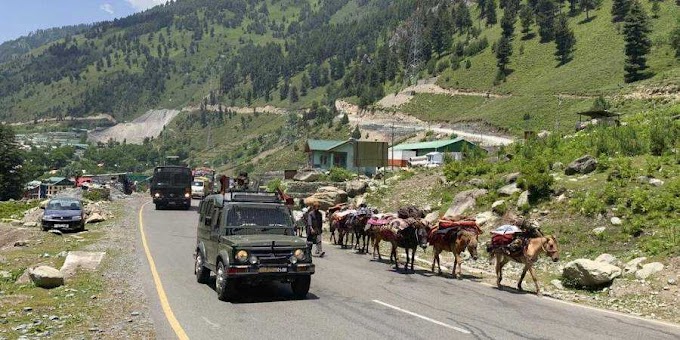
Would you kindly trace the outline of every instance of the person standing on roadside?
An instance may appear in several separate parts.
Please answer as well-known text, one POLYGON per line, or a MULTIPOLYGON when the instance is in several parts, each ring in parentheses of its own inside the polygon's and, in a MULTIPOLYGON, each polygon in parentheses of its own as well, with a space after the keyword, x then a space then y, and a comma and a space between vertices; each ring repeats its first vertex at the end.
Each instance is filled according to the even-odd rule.
POLYGON ((312 244, 316 245, 315 255, 319 255, 317 256, 322 257, 326 254, 322 250, 322 233, 323 217, 319 209, 319 201, 315 201, 311 203, 310 211, 309 209, 306 222, 307 232, 307 242, 310 253, 311 251, 312 244))

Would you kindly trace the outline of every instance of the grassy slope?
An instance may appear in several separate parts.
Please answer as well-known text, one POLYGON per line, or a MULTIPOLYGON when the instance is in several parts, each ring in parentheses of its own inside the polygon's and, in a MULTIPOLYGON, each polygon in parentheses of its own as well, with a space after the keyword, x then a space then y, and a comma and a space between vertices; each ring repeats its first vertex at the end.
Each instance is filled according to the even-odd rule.
MULTIPOLYGON (((580 99, 564 96, 559 100, 557 95, 612 95, 622 92, 628 92, 640 85, 671 84, 680 79, 680 61, 674 59, 671 49, 665 42, 680 13, 680 8, 670 2, 661 2, 660 18, 651 20, 653 27, 652 39, 655 44, 648 59, 650 68, 655 74, 653 78, 627 86, 623 81, 623 37, 616 32, 619 25, 611 23, 611 0, 605 0, 590 22, 584 23, 585 13, 572 18, 569 23, 575 32, 577 43, 573 61, 559 67, 553 55, 555 48, 553 42, 541 44, 538 37, 525 41, 518 20, 510 67, 513 71, 506 81, 497 86, 493 85, 496 72, 496 59, 490 48, 470 59, 472 65, 468 70, 463 67, 457 70, 448 69, 440 75, 437 83, 443 87, 497 93, 511 94, 511 98, 491 99, 424 94, 418 94, 411 103, 403 106, 401 110, 426 120, 455 122, 479 120, 508 129, 517 134, 524 130, 553 130, 557 127, 564 131, 571 130, 578 118, 575 113, 588 108, 592 105, 593 99, 580 99), (525 114, 531 118, 525 121, 525 114)), ((641 109, 648 109, 655 104, 645 101, 614 101, 614 109, 624 113, 633 113, 641 109)), ((482 32, 492 44, 500 38, 500 27, 497 25, 482 32)), ((536 33, 537 26, 533 25, 532 32, 536 33)), ((645 2, 648 12, 651 5, 645 2)))

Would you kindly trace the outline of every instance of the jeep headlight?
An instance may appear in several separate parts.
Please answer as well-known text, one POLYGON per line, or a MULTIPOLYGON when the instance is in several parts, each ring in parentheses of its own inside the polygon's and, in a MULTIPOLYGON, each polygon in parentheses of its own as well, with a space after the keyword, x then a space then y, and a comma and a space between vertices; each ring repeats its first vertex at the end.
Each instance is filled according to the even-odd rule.
POLYGON ((82 216, 78 215, 75 216, 74 217, 73 215, 72 220, 76 220, 77 221, 82 219, 82 216))
POLYGON ((236 254, 235 258, 238 262, 245 263, 248 259, 249 255, 247 251, 245 250, 239 250, 236 254))
POLYGON ((159 198, 160 197, 160 193, 155 193, 154 197, 159 198))
POLYGON ((301 261, 305 259, 306 255, 304 250, 302 249, 296 249, 294 252, 294 256, 296 259, 301 261))

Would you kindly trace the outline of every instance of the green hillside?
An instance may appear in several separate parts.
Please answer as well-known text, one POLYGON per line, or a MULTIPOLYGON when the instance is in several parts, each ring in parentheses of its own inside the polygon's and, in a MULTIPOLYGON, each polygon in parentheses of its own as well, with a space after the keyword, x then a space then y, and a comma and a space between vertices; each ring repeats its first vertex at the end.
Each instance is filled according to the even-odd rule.
MULTIPOLYGON (((468 91, 487 92, 508 95, 503 98, 493 98, 428 94, 417 94, 414 99, 399 109, 425 120, 454 122, 467 121, 479 121, 510 130, 517 134, 524 130, 537 130, 572 129, 578 118, 575 113, 586 110, 591 107, 595 98, 601 95, 606 97, 615 111, 631 114, 670 102, 662 98, 625 98, 619 95, 635 93, 645 88, 657 88, 680 83, 680 60, 671 46, 669 36, 675 28, 680 17, 680 7, 671 1, 659 2, 658 18, 652 18, 652 2, 642 3, 650 17, 652 49, 648 56, 649 71, 653 75, 649 79, 629 84, 624 82, 624 38, 622 32, 623 22, 612 23, 612 0, 603 0, 599 9, 589 13, 590 21, 586 20, 586 12, 580 12, 569 16, 569 25, 573 29, 576 41, 573 59, 561 66, 554 56, 555 42, 541 43, 536 33, 538 29, 534 22, 529 34, 522 33, 520 19, 516 22, 513 49, 509 67, 511 72, 504 81, 496 81, 496 58, 492 47, 476 55, 459 57, 455 53, 433 58, 429 63, 438 65, 434 72, 424 72, 421 77, 438 76, 437 84, 443 87, 468 91), (460 63, 460 67, 447 67, 437 73, 440 64, 460 63)), ((483 20, 476 19, 475 25, 482 28, 478 39, 487 39, 492 46, 501 36, 501 26, 484 27, 483 20)), ((460 35, 455 37, 453 45, 464 44, 468 36, 460 35)), ((568 12, 568 2, 559 11, 568 12)), ((479 10, 474 6, 473 16, 479 16, 479 10)), ((499 20, 502 13, 499 9, 499 20)))
POLYGON ((347 66, 365 54, 375 51, 381 38, 389 35, 393 27, 409 15, 413 1, 394 2, 386 0, 330 0, 324 1, 278 0, 256 1, 226 0, 182 0, 169 3, 116 21, 97 24, 78 34, 37 47, 21 57, 0 65, 0 121, 24 121, 47 117, 84 116, 100 113, 110 113, 120 120, 130 119, 150 108, 179 108, 190 104, 196 105, 209 96, 211 104, 221 102, 230 105, 251 105, 256 102, 281 100, 280 89, 285 84, 297 90, 297 99, 285 100, 284 106, 298 107, 311 105, 310 97, 322 101, 326 92, 321 87, 339 85, 347 66))

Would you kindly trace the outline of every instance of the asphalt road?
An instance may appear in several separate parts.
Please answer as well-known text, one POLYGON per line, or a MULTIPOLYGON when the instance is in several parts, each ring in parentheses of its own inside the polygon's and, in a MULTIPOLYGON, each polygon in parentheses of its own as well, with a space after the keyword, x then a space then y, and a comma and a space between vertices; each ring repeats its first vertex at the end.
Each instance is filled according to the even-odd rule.
MULTIPOLYGON (((316 268, 307 300, 295 301, 288 285, 274 284, 244 290, 236 302, 220 302, 214 291, 214 280, 208 285, 197 283, 193 274, 193 251, 195 246, 197 215, 194 202, 193 211, 155 211, 152 205, 146 205, 141 214, 148 248, 154 262, 158 280, 154 280, 150 267, 143 270, 143 279, 151 304, 152 315, 159 339, 176 339, 178 326, 190 339, 223 339, 240 338, 263 339, 403 339, 594 339, 680 339, 680 327, 564 303, 533 295, 500 290, 475 282, 473 278, 457 280, 433 276, 428 272, 417 270, 415 274, 396 273, 389 264, 372 261, 369 255, 359 255, 350 250, 341 250, 325 244, 326 258, 315 259, 316 268), (167 307, 157 292, 159 280, 167 298, 167 307), (175 329, 168 317, 168 310, 176 318, 175 329)), ((146 257, 143 247, 139 247, 141 257, 146 257)))

